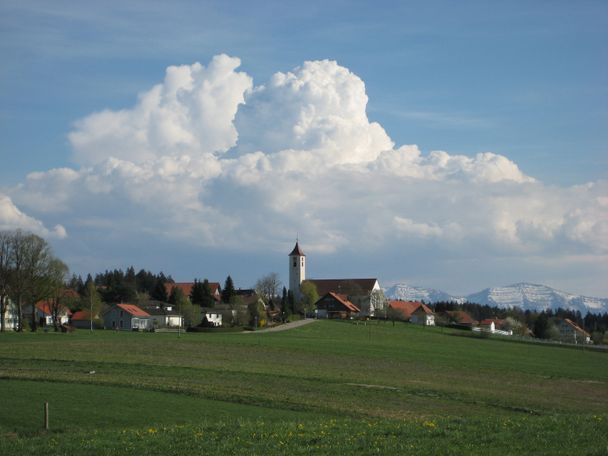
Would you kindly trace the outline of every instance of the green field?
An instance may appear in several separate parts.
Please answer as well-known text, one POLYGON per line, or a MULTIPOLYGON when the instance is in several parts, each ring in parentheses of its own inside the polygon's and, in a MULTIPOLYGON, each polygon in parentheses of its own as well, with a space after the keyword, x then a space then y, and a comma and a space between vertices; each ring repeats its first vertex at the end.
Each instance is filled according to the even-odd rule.
POLYGON ((39 451, 45 454, 219 454, 608 454, 608 353, 516 342, 501 339, 469 337, 470 333, 379 322, 366 325, 322 320, 298 329, 278 333, 220 334, 127 333, 78 331, 70 334, 41 333, 0 334, 0 454, 21 454, 39 451), (50 406, 50 431, 42 431, 44 401, 50 406))

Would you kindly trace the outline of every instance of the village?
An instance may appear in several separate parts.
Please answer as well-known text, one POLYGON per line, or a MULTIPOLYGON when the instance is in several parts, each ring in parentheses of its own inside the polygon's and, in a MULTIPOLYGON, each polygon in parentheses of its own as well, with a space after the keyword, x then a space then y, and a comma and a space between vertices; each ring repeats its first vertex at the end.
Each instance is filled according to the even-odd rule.
MULTIPOLYGON (((449 303, 434 305, 429 303, 386 299, 378 278, 306 279, 306 256, 297 240, 294 249, 288 254, 289 266, 289 287, 283 287, 282 294, 278 274, 270 274, 260 279, 254 288, 235 288, 229 275, 223 286, 218 282, 201 281, 185 282, 165 281, 153 300, 149 297, 133 302, 116 302, 103 306, 93 305, 95 290, 89 290, 90 309, 83 305, 78 293, 72 288, 65 288, 59 297, 37 301, 33 310, 28 304, 21 310, 24 315, 35 314, 35 323, 44 330, 102 329, 120 331, 154 331, 165 332, 231 330, 257 330, 282 324, 299 319, 336 319, 356 322, 369 320, 403 322, 424 326, 447 326, 483 335, 491 334, 505 336, 534 337, 538 335, 521 320, 513 317, 499 318, 495 316, 477 319, 468 312, 449 303), (69 302, 81 302, 80 309, 70 309, 69 302)), ((571 318, 552 318, 550 339, 563 343, 592 344, 592 336, 571 318)), ((19 330, 19 318, 17 306, 9 300, 5 306, 4 329, 19 330)))

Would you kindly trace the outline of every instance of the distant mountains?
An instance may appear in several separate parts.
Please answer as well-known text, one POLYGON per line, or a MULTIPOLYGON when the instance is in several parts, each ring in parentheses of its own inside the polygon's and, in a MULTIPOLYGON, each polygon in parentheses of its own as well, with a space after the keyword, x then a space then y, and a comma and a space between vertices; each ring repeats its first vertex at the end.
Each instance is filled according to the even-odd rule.
POLYGON ((554 289, 548 286, 528 283, 519 283, 508 286, 488 288, 478 292, 464 296, 454 296, 438 290, 409 286, 405 284, 398 284, 385 290, 385 295, 390 299, 415 300, 423 300, 427 302, 452 301, 461 303, 465 301, 502 308, 511 308, 516 306, 526 310, 540 311, 550 309, 555 310, 561 308, 579 311, 584 315, 588 312, 595 313, 601 313, 608 312, 608 298, 599 298, 576 295, 554 289))

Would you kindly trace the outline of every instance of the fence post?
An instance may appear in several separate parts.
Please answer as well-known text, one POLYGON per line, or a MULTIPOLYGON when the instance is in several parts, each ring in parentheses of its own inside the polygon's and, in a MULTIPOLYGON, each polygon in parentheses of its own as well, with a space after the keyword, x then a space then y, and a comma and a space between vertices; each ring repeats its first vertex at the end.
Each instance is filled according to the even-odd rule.
POLYGON ((49 429, 49 406, 48 402, 45 402, 44 407, 44 429, 48 431, 49 429))

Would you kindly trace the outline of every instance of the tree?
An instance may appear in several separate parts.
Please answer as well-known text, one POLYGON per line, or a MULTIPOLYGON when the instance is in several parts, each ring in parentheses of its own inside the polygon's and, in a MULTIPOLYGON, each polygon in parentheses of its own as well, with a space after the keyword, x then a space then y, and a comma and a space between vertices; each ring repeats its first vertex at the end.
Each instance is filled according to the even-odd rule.
POLYGON ((295 312, 295 298, 293 293, 290 289, 287 293, 287 313, 290 314, 294 314, 295 312))
POLYGON ((82 294, 81 299, 81 303, 80 305, 82 309, 88 309, 90 322, 90 329, 93 330, 93 320, 96 320, 101 312, 102 306, 102 300, 100 295, 97 290, 96 286, 93 280, 89 274, 85 283, 83 296, 82 294))
POLYGON ((10 266, 9 281, 10 298, 16 303, 18 314, 18 331, 22 331, 24 326, 23 305, 28 303, 31 307, 31 329, 35 332, 37 324, 35 303, 40 299, 45 298, 48 291, 45 287, 45 282, 50 262, 53 257, 50 248, 45 240, 36 235, 18 230, 9 234, 9 241, 11 245, 9 249, 9 262, 10 266))
POLYGON ((160 277, 155 280, 155 284, 153 289, 150 295, 152 299, 163 302, 168 302, 168 297, 165 285, 166 280, 160 277))
POLYGON ((279 279, 279 275, 273 272, 266 275, 259 279, 258 280, 255 285, 255 290, 258 295, 267 303, 271 303, 279 294, 281 283, 279 279))
POLYGON ((189 297, 191 303, 198 305, 202 305, 201 304, 203 300, 203 284, 196 279, 194 279, 194 283, 191 290, 189 297))
POLYGON ((301 297, 300 304, 301 309, 305 317, 309 313, 311 313, 314 309, 315 304, 319 299, 319 298, 316 286, 311 282, 303 282, 300 288, 301 297))
POLYGON ((215 299, 212 294, 210 285, 208 279, 204 279, 202 286, 202 299, 200 305, 204 308, 213 308, 215 305, 215 299))
POLYGON ((288 295, 286 287, 284 286, 282 290, 281 303, 281 312, 284 313, 288 313, 288 295))
POLYGON ((59 331, 60 317, 62 310, 66 309, 67 300, 70 298, 65 285, 65 281, 68 271, 67 265, 57 258, 52 258, 49 263, 48 269, 48 273, 45 280, 46 288, 45 292, 49 309, 55 331, 59 331))
POLYGON ((228 275, 225 281, 225 282, 224 286, 222 290, 221 299, 223 303, 229 303, 233 300, 236 295, 235 289, 234 286, 233 281, 230 275, 228 275))
POLYGON ((192 326, 196 321, 197 310, 200 306, 194 306, 191 302, 185 295, 181 289, 177 287, 173 287, 171 293, 169 297, 169 302, 176 307, 177 311, 184 320, 184 325, 187 327, 192 326))
POLYGON ((5 332, 5 317, 8 305, 9 284, 11 271, 10 266, 11 248, 12 246, 10 234, 9 232, 0 232, 0 331, 5 332))
POLYGON ((266 310, 264 304, 260 300, 256 300, 247 305, 247 309, 249 316, 249 325, 255 328, 262 327, 266 325, 266 310))

